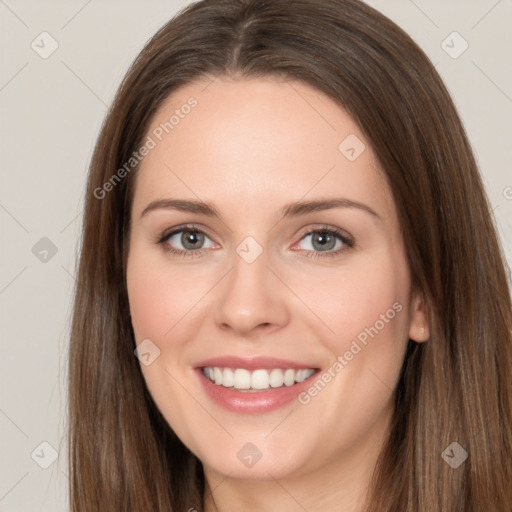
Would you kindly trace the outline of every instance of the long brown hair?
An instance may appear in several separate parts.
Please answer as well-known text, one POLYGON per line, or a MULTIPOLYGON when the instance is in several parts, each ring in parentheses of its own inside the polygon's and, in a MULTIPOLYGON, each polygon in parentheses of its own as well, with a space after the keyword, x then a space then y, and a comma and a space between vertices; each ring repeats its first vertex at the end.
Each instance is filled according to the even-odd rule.
POLYGON ((473 153, 455 107, 436 70, 420 48, 396 24, 358 0, 205 0, 189 5, 157 32, 133 63, 119 89, 99 135, 89 170, 71 336, 69 370, 69 439, 70 495, 72 512, 201 510, 205 483, 200 461, 185 447, 169 427, 148 392, 134 353, 135 343, 130 320, 125 275, 133 181, 137 168, 125 173, 117 173, 143 143, 150 118, 171 92, 195 79, 225 75, 242 78, 264 76, 303 81, 331 97, 350 113, 370 142, 386 176, 397 207, 414 286, 422 291, 427 304, 431 338, 421 345, 410 340, 397 392, 394 422, 375 471, 367 510, 377 512, 506 511, 512 510, 512 313, 505 261, 473 153), (468 459, 455 469, 441 455, 455 441, 468 453, 468 459))

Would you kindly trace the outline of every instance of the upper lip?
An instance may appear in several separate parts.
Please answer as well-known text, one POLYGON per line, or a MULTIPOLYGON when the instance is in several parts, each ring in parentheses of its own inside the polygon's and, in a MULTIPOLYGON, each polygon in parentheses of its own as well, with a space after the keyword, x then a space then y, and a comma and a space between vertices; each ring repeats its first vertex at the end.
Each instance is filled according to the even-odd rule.
POLYGON ((262 356, 254 357, 222 356, 203 360, 195 364, 195 368, 214 367, 243 368, 248 370, 280 368, 303 369, 318 369, 315 365, 301 363, 299 362, 273 357, 266 357, 262 356))

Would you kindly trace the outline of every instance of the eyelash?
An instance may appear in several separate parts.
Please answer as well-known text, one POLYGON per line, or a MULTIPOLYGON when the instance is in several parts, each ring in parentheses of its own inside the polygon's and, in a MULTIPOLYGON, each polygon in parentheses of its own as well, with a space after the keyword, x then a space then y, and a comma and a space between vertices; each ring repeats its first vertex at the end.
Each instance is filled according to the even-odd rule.
MULTIPOLYGON (((312 229, 302 234, 300 240, 309 235, 320 232, 321 233, 334 236, 343 242, 343 246, 335 251, 307 251, 306 256, 313 259, 320 259, 338 256, 342 253, 353 248, 355 245, 354 241, 340 230, 336 228, 331 228, 327 226, 322 226, 324 227, 312 229)), ((204 231, 193 225, 186 225, 175 228, 169 232, 165 232, 158 238, 157 243, 161 245, 164 251, 177 256, 189 258, 198 257, 202 255, 205 249, 191 250, 183 250, 175 248, 166 243, 172 236, 178 233, 189 231, 196 233, 201 233, 208 236, 204 231)))

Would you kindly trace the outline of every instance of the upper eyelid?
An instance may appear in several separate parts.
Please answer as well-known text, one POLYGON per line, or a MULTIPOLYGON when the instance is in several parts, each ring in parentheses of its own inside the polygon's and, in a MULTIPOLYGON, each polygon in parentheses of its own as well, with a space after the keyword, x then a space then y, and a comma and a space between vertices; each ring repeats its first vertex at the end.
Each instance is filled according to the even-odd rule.
POLYGON ((214 241, 211 235, 209 234, 207 229, 200 226, 194 225, 184 225, 182 226, 178 226, 174 228, 171 228, 167 230, 164 230, 162 234, 159 238, 162 239, 167 239, 181 232, 186 231, 195 231, 200 232, 204 234, 214 241))

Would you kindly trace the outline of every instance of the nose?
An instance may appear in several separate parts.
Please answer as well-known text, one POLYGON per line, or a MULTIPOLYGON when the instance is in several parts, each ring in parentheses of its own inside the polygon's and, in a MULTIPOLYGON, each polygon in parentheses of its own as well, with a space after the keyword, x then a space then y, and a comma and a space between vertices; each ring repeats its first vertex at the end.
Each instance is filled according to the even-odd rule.
POLYGON ((276 272, 268 267, 268 259, 265 251, 254 261, 249 263, 236 253, 233 258, 233 264, 231 270, 219 286, 219 292, 220 296, 216 302, 215 320, 220 329, 232 331, 236 335, 246 337, 257 331, 263 331, 269 333, 284 327, 289 321, 289 309, 286 301, 290 299, 286 292, 286 288, 276 276, 276 272))

